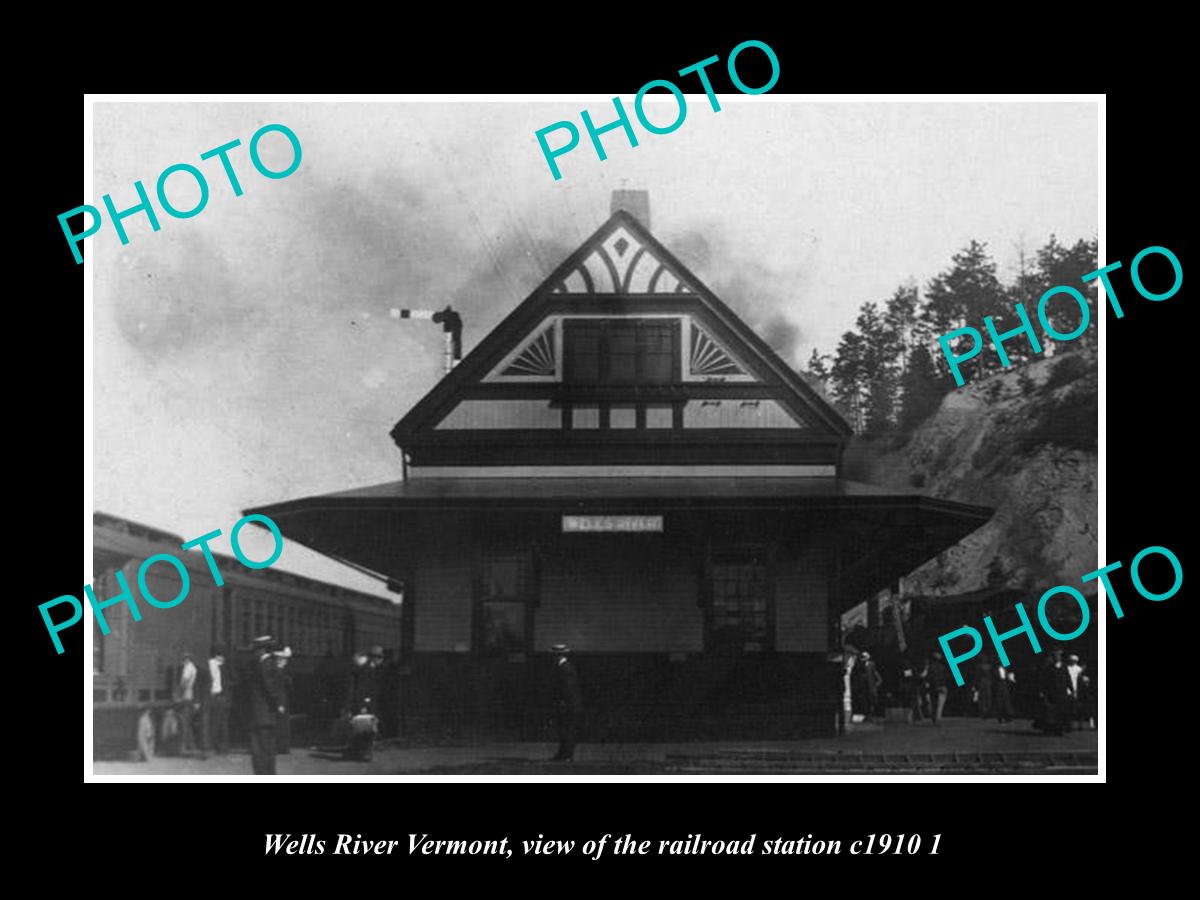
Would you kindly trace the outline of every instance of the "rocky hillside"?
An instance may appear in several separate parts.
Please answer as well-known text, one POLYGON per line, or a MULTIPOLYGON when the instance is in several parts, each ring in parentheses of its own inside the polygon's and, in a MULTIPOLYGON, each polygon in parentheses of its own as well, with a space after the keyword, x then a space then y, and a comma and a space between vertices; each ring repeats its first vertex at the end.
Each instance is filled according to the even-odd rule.
POLYGON ((1020 589, 1057 584, 1077 584, 1081 575, 1097 568, 1097 359, 1094 351, 1082 350, 1022 364, 949 393, 936 413, 911 434, 856 440, 846 451, 845 477, 891 487, 917 489, 936 497, 993 506, 997 511, 991 522, 905 579, 905 593, 954 594, 1000 584, 1020 589))

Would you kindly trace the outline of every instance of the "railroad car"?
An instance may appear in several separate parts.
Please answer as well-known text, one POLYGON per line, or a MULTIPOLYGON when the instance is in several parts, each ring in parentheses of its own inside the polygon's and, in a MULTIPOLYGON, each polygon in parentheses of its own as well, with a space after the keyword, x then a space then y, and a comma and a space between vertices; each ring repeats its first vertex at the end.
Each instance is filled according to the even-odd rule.
MULTIPOLYGON (((93 587, 97 600, 106 600, 122 592, 115 573, 122 572, 143 617, 135 622, 125 602, 104 610, 111 631, 104 635, 93 615, 93 720, 94 752, 98 758, 137 751, 145 758, 159 749, 164 711, 174 705, 183 653, 190 653, 198 667, 206 664, 212 646, 222 647, 226 658, 225 673, 234 697, 230 728, 235 740, 242 734, 238 661, 255 635, 271 634, 293 649, 289 668, 289 729, 293 736, 304 735, 312 723, 336 712, 352 653, 378 646, 394 658, 401 646, 401 603, 273 569, 250 570, 231 557, 213 554, 225 585, 217 586, 202 551, 180 551, 181 536, 99 512, 94 514, 93 587), (184 561, 190 578, 190 591, 179 605, 161 610, 144 601, 137 586, 137 570, 146 557, 167 552, 184 561)), ((174 568, 160 563, 147 570, 146 586, 159 601, 169 601, 180 593, 181 579, 174 568)))

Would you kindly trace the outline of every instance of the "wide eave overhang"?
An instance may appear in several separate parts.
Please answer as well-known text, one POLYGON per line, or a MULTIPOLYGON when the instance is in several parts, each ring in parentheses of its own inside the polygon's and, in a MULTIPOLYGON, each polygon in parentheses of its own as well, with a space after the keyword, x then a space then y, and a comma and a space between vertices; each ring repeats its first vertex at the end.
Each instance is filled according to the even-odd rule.
POLYGON ((409 563, 413 536, 443 520, 468 514, 478 521, 508 513, 600 512, 648 514, 676 511, 693 513, 790 512, 838 532, 839 559, 835 605, 840 608, 857 603, 951 546, 990 520, 994 509, 886 489, 836 478, 776 477, 542 478, 421 478, 253 507, 245 511, 270 516, 287 539, 382 578, 400 579, 409 563))

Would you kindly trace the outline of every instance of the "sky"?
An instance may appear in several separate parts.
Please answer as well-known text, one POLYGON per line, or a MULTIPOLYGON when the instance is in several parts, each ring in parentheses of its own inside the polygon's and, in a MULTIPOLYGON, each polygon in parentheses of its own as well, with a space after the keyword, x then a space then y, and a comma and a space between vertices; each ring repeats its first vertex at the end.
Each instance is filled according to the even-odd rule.
MULTIPOLYGON (((901 283, 926 284, 971 239, 987 242, 1004 279, 1015 271, 1019 246, 1030 254, 1054 232, 1066 244, 1098 235, 1097 111, 1092 103, 796 103, 773 97, 720 97, 720 113, 690 94, 684 123, 670 135, 650 135, 633 120, 640 145, 631 148, 620 129, 604 135, 605 162, 592 150, 578 112, 586 107, 598 126, 616 117, 610 98, 504 102, 336 103, 97 103, 94 108, 93 205, 109 192, 118 211, 136 204, 135 179, 153 196, 158 174, 175 163, 194 164, 207 176, 209 203, 194 218, 171 219, 154 200, 162 229, 155 233, 142 213, 123 220, 130 242, 122 247, 110 222, 85 244, 94 261, 94 508, 191 538, 221 528, 218 552, 244 508, 400 479, 400 457, 388 430, 442 375, 442 334, 431 322, 390 320, 388 309, 454 307, 464 315, 464 352, 468 351, 608 217, 613 189, 648 189, 652 232, 793 365, 800 367, 815 347, 831 353, 863 302, 887 299, 901 283), (300 167, 285 179, 266 179, 252 167, 247 146, 256 129, 275 122, 290 127, 303 147, 300 167), (581 145, 558 159, 563 178, 553 179, 534 132, 564 119, 581 128, 581 145), (200 154, 237 138, 243 143, 229 154, 245 194, 235 198, 218 160, 200 161, 200 154)), ((386 596, 380 584, 289 541, 275 567, 386 596)), ((264 165, 282 171, 292 159, 287 139, 273 132, 259 144, 264 165)), ((168 198, 180 210, 195 206, 199 190, 185 173, 167 182, 168 198)), ((248 528, 239 536, 252 559, 269 555, 271 538, 248 528)), ((668 123, 676 112, 671 100, 647 104, 651 121, 668 123)))

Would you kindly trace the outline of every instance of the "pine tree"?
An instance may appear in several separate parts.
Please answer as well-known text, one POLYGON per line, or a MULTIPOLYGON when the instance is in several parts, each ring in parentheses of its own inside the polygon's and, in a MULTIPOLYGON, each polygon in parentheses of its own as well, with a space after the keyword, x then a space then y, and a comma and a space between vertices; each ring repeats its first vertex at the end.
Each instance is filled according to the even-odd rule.
POLYGON ((898 287, 892 297, 887 301, 885 315, 886 321, 895 341, 895 362, 898 372, 902 375, 907 369, 909 353, 917 337, 919 300, 918 291, 915 281, 910 284, 898 287))
MULTIPOLYGON (((1089 305, 1089 325, 1077 340, 1086 345, 1094 344, 1098 332, 1095 322, 1098 293, 1096 280, 1084 285, 1080 277, 1097 269, 1098 246, 1096 242, 1079 240, 1070 248, 1059 243, 1056 236, 1052 234, 1048 242, 1037 253, 1036 279, 1038 288, 1037 296, 1028 308, 1031 318, 1036 318, 1037 303, 1043 293, 1053 287, 1064 285, 1074 288, 1083 294, 1089 305)), ((1066 294, 1050 299, 1046 308, 1047 318, 1055 331, 1065 334, 1075 331, 1081 323, 1082 313, 1077 304, 1066 294)), ((1045 343, 1061 346, 1061 342, 1047 336, 1045 343)))
POLYGON ((866 354, 866 343, 862 336, 852 330, 843 334, 838 346, 830 373, 833 381, 833 393, 850 417, 851 424, 856 433, 861 433, 864 427, 864 415, 866 382, 864 362, 866 354))
POLYGON ((948 381, 938 370, 926 346, 918 344, 911 352, 908 365, 900 381, 903 399, 899 419, 899 427, 905 431, 912 431, 937 409, 948 388, 948 381))
MULTIPOLYGON (((1037 336, 1040 345, 1045 346, 1037 321, 1036 306, 1042 292, 1041 279, 1028 257, 1023 244, 1017 244, 1018 272, 1013 284, 1004 286, 1005 299, 1000 310, 993 317, 993 323, 998 333, 1003 333, 1020 326, 1021 322, 1016 312, 1016 304, 1021 303, 1034 327, 1038 329, 1037 336)), ((1023 336, 1005 341, 1005 351, 1012 365, 1025 361, 1035 356, 1032 346, 1023 336)))
MULTIPOLYGON (((967 380, 1000 366, 997 355, 991 350, 983 326, 983 316, 995 316, 1004 309, 1005 291, 997 277, 995 264, 988 254, 986 243, 972 240, 968 246, 952 257, 952 267, 936 276, 929 284, 926 293, 926 302, 921 318, 922 329, 930 336, 931 343, 950 331, 967 326, 974 327, 982 333, 985 345, 980 354, 968 362, 960 363, 960 371, 967 380)), ((938 367, 948 372, 948 365, 939 353, 938 367)), ((967 342, 961 337, 955 344, 967 342)), ((997 330, 1002 330, 996 320, 997 330)))
POLYGON ((831 362, 830 357, 826 354, 821 354, 818 349, 814 347, 808 363, 806 367, 806 372, 824 385, 827 385, 830 377, 830 371, 829 367, 831 362))
POLYGON ((899 339, 887 316, 880 311, 876 303, 863 303, 856 323, 863 345, 861 369, 865 392, 864 429, 871 433, 879 433, 890 429, 893 423, 894 400, 897 388, 897 365, 896 360, 899 349, 899 339))

